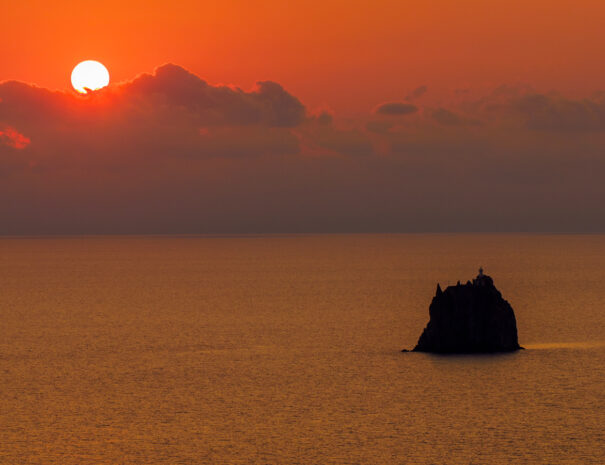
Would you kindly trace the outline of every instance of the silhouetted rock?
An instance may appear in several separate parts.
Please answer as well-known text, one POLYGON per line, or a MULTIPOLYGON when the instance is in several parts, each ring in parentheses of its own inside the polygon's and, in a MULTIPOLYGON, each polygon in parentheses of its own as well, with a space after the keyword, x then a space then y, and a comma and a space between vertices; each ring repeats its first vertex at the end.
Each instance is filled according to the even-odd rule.
POLYGON ((513 309, 493 284, 493 280, 481 271, 476 279, 463 285, 449 286, 443 292, 438 283, 436 292, 429 309, 430 319, 413 351, 439 353, 484 353, 503 352, 519 350, 516 321, 513 309))

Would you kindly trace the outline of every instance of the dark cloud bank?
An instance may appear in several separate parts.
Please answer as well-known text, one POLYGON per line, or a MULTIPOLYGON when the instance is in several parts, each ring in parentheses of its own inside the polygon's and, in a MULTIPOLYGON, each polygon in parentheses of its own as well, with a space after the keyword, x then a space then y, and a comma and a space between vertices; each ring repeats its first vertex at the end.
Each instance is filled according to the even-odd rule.
POLYGON ((426 86, 418 88, 400 102, 383 103, 355 122, 325 112, 315 115, 276 82, 259 82, 253 91, 211 85, 176 65, 164 65, 153 72, 83 97, 12 81, 0 83, 0 234, 333 232, 504 231, 605 231, 605 215, 601 214, 605 198, 605 100, 600 94, 585 100, 571 100, 557 94, 542 94, 526 89, 503 87, 482 98, 432 108, 409 102, 427 92, 426 86))

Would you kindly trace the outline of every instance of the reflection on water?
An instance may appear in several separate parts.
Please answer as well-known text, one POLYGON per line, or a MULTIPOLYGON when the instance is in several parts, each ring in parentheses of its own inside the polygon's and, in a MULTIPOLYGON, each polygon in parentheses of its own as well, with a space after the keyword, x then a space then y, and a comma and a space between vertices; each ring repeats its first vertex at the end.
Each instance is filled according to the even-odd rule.
POLYGON ((526 345, 526 349, 599 349, 605 347, 605 341, 587 341, 585 342, 558 342, 538 343, 534 343, 526 345))
POLYGON ((605 346, 591 341, 605 341, 605 238, 598 236, 577 236, 356 235, 237 237, 0 239, 0 464, 48 464, 123 463, 134 464, 263 463, 296 464, 605 464, 604 442, 605 406, 604 382, 605 346), (438 281, 443 286, 473 277, 481 264, 516 311, 520 343, 529 350, 498 356, 438 356, 398 352, 414 345, 428 319, 428 306, 438 281))

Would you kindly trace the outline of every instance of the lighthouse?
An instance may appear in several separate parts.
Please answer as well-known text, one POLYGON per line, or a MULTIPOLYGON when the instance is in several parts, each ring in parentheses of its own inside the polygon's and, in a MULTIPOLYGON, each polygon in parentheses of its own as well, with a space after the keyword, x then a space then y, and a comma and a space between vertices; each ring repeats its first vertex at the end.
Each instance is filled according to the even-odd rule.
POLYGON ((473 284, 476 285, 485 285, 486 281, 491 279, 490 278, 482 272, 484 271, 482 267, 481 266, 478 271, 478 276, 474 279, 473 284))

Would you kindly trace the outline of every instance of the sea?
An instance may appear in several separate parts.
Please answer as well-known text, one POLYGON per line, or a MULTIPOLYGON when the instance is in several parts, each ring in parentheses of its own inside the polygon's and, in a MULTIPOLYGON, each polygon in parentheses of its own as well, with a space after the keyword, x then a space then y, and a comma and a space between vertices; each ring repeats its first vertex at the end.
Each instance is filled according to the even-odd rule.
POLYGON ((52 237, 7 237, 0 239, 0 464, 417 464, 426 465, 605 464, 605 235, 387 234, 377 235, 122 236, 52 237), (400 352, 413 348, 428 320, 428 308, 438 283, 443 287, 474 278, 481 266, 515 310, 520 344, 526 349, 510 354, 448 356, 400 352))

